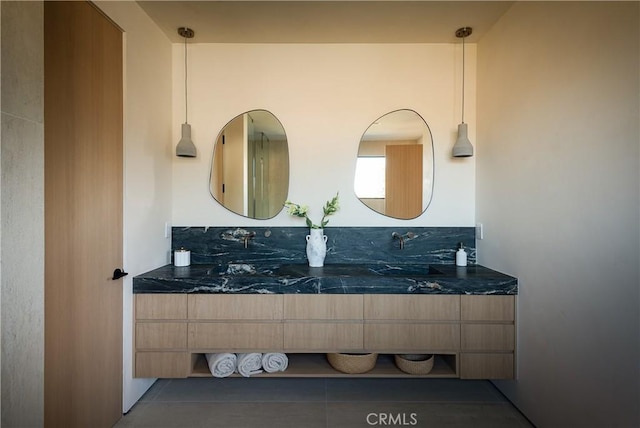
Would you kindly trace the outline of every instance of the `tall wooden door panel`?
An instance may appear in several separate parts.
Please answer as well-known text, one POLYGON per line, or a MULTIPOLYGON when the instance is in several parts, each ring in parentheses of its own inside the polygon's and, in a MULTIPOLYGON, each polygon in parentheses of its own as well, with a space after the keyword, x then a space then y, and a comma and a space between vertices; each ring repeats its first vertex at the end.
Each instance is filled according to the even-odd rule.
POLYGON ((111 427, 122 415, 122 280, 111 280, 115 268, 122 268, 122 214, 123 188, 122 172, 123 94, 122 32, 89 2, 44 2, 45 77, 45 425, 51 427, 111 427))

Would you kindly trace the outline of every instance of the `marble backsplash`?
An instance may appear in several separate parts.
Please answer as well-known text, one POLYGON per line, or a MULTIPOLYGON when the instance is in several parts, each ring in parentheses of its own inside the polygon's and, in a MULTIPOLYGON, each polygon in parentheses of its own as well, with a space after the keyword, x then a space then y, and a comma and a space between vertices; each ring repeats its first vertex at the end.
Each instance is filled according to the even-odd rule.
MULTIPOLYGON (((329 227, 324 232, 328 238, 325 264, 454 264, 458 244, 462 241, 468 254, 468 263, 472 265, 476 263, 475 244, 475 227, 329 227), (404 236, 404 248, 400 250, 400 241, 392 238, 393 231, 404 236)), ((306 237, 310 229, 303 227, 172 227, 172 259, 174 250, 183 248, 191 251, 191 264, 249 263, 266 267, 288 264, 307 263, 306 252, 306 237), (248 234, 253 235, 245 248, 243 238, 248 234)))

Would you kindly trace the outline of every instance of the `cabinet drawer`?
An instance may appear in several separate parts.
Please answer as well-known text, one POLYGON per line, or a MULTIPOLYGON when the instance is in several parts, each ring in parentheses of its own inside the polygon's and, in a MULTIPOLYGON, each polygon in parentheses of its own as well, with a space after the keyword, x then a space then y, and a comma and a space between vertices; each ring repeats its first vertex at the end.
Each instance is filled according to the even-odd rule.
POLYGON ((136 352, 135 377, 140 378, 150 378, 154 377, 161 378, 183 378, 187 377, 189 369, 189 353, 185 352, 136 352))
POLYGON ((515 296, 508 295, 504 296, 461 295, 461 319, 465 321, 514 321, 515 317, 515 296))
POLYGON ((364 326, 364 343, 366 351, 382 351, 394 353, 401 351, 414 351, 416 352, 434 350, 458 350, 460 345, 460 328, 458 324, 410 324, 396 323, 392 324, 382 323, 371 323, 364 326))
POLYGON ((510 324, 509 325, 497 324, 463 324, 461 328, 461 346, 462 350, 474 350, 476 351, 485 350, 502 351, 500 350, 510 351, 514 351, 514 326, 510 324))
POLYGON ((363 325, 360 323, 286 323, 284 326, 284 345, 285 351, 300 351, 333 352, 363 350, 363 325))
POLYGON ((188 295, 188 314, 190 320, 281 320, 283 312, 283 295, 225 295, 188 295))
POLYGON ((223 351, 245 350, 260 351, 265 351, 269 350, 278 351, 283 349, 283 328, 282 323, 229 323, 190 323, 188 333, 189 342, 188 343, 190 349, 207 349, 223 351))
POLYGON ((187 294, 135 294, 135 309, 136 319, 140 320, 145 319, 187 319, 187 294))
POLYGON ((305 294, 303 295, 284 295, 284 319, 300 320, 302 319, 313 320, 363 320, 363 295, 321 295, 305 294))
POLYGON ((185 349, 187 345, 187 323, 159 322, 138 322, 136 325, 136 349, 185 349))
POLYGON ((370 320, 459 320, 460 314, 460 296, 452 295, 376 295, 368 294, 364 296, 364 318, 370 320))
POLYGON ((512 353, 496 354, 486 353, 488 354, 476 353, 460 353, 460 366, 461 378, 466 379, 514 379, 514 356, 512 353))

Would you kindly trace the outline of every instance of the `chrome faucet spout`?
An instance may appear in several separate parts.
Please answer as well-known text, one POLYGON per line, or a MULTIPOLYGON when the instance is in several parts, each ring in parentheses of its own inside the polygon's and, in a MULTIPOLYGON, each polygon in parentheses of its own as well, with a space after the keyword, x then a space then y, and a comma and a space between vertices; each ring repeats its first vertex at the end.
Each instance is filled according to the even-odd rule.
POLYGON ((256 232, 252 232, 247 234, 242 237, 243 243, 245 249, 248 248, 249 241, 256 236, 256 232))
POLYGON ((392 232, 392 239, 398 239, 400 242, 400 249, 404 249, 404 237, 398 233, 396 232, 392 232))

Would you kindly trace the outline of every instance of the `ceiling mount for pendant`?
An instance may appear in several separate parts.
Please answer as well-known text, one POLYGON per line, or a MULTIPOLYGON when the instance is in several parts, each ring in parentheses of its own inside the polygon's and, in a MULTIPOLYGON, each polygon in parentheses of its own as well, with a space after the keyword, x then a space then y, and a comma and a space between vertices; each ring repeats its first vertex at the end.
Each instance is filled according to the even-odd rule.
POLYGON ((463 38, 467 37, 472 34, 472 28, 470 27, 463 27, 456 30, 455 34, 457 38, 463 38))
POLYGON ((178 29, 178 33, 181 37, 189 39, 194 37, 195 34, 193 30, 187 27, 181 27, 179 28, 178 29))

